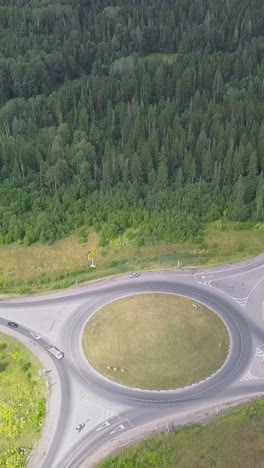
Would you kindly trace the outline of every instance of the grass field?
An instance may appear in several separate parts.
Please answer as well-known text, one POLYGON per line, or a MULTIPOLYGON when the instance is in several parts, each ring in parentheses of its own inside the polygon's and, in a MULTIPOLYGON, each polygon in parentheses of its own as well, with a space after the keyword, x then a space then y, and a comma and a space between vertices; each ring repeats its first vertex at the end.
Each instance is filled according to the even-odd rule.
POLYGON ((175 244, 167 244, 163 242, 154 245, 139 247, 123 244, 122 239, 115 245, 103 248, 98 247, 99 243, 98 235, 90 230, 87 243, 78 243, 78 232, 71 236, 50 246, 46 245, 35 244, 29 247, 21 245, 0 246, 0 294, 29 294, 74 286, 76 279, 78 283, 131 271, 144 271, 152 269, 176 268, 179 260, 181 267, 229 263, 248 258, 263 252, 264 238, 264 231, 254 228, 245 230, 240 223, 225 222, 219 226, 208 226, 205 234, 203 243, 199 245, 188 242, 175 244), (98 255, 95 260, 98 268, 92 272, 87 264, 87 252, 98 248, 98 255))
POLYGON ((263 439, 264 417, 264 402, 261 400, 229 411, 225 414, 219 416, 204 425, 187 427, 176 431, 156 436, 138 443, 131 447, 122 451, 119 455, 113 457, 100 464, 100 468, 209 468, 213 467, 220 468, 264 468, 264 448, 263 439))
POLYGON ((121 299, 108 305, 95 314, 86 326, 83 337, 83 343, 84 351, 90 364, 103 375, 125 385, 147 389, 171 389, 189 385, 209 376, 221 366, 227 357, 229 342, 228 333, 223 323, 216 314, 200 304, 195 303, 198 308, 193 308, 194 301, 177 296, 165 294, 144 294, 121 299))
POLYGON ((22 345, 12 338, 0 333, 0 468, 21 468, 26 466, 26 459, 40 435, 41 429, 45 414, 45 399, 46 393, 45 384, 43 378, 39 376, 38 372, 41 368, 38 362, 30 352, 22 345), (26 449, 24 453, 20 453, 20 448, 26 449))

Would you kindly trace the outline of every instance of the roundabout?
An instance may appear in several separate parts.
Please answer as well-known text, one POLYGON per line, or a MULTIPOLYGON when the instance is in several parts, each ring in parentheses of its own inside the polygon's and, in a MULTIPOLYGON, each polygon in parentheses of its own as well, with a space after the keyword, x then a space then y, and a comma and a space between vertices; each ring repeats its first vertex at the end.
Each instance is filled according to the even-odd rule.
POLYGON ((216 372, 223 364, 226 359, 229 348, 229 336, 224 324, 219 317, 203 305, 189 299, 170 294, 139 294, 120 299, 109 304, 96 313, 88 322, 83 333, 83 348, 88 361, 97 371, 109 379, 124 385, 143 389, 166 390, 184 387, 198 382, 216 372))
POLYGON ((252 355, 252 344, 251 337, 247 332, 243 318, 237 312, 237 308, 221 297, 220 304, 214 291, 208 291, 204 294, 199 286, 193 285, 188 289, 179 279, 177 282, 161 281, 157 283, 144 281, 142 280, 140 286, 135 287, 126 284, 125 287, 116 288, 115 292, 106 289, 106 298, 98 301, 89 307, 85 304, 80 308, 68 326, 69 333, 67 338, 68 348, 77 371, 84 378, 86 382, 98 391, 108 395, 108 398, 114 401, 119 400, 127 400, 139 405, 143 403, 152 405, 174 403, 181 401, 187 401, 194 398, 199 399, 204 397, 208 394, 214 394, 240 374, 246 362, 249 362, 252 355), (170 390, 148 390, 122 385, 105 377, 94 369, 86 359, 82 346, 82 335, 88 320, 106 305, 119 299, 133 295, 152 292, 163 294, 175 294, 195 301, 214 311, 224 323, 229 333, 230 348, 227 358, 223 364, 216 372, 200 381, 184 387, 170 390))
MULTIPOLYGON (((46 353, 47 343, 51 343, 65 354, 61 361, 51 356, 57 370, 57 379, 62 389, 61 405, 52 409, 58 421, 52 442, 38 466, 45 468, 77 468, 88 458, 88 467, 95 466, 102 448, 114 440, 119 441, 124 436, 132 440, 136 430, 146 436, 146 430, 166 431, 175 424, 183 424, 198 411, 206 415, 228 404, 263 392, 264 371, 259 363, 262 358, 264 337, 263 303, 264 257, 260 257, 235 265, 201 270, 150 272, 132 280, 126 276, 114 278, 71 290, 33 298, 12 299, 0 302, 0 324, 6 326, 8 321, 18 322, 18 328, 13 332, 23 334, 46 353), (82 337, 86 326, 93 323, 105 306, 123 300, 165 294, 185 301, 198 307, 190 308, 193 315, 200 304, 214 316, 229 334, 226 347, 220 361, 210 371, 188 381, 182 380, 177 389, 174 385, 145 387, 138 385, 135 389, 126 382, 114 382, 107 373, 103 376, 87 360, 83 350, 82 337), (84 429, 79 433, 74 429, 80 425, 84 429)), ((159 348, 162 353, 158 366, 164 370, 168 361, 172 370, 174 356, 169 358, 161 344, 171 331, 169 325, 171 317, 167 324, 156 321, 162 307, 156 302, 158 313, 153 314, 149 308, 141 324, 143 337, 149 338, 145 330, 155 330, 154 342, 148 341, 146 351, 141 352, 139 340, 136 345, 144 358, 143 367, 150 366, 152 345, 157 359, 159 348)), ((203 362, 214 344, 217 350, 221 349, 220 331, 209 325, 203 339, 195 337, 195 325, 189 320, 180 332, 188 331, 186 345, 190 356, 189 340, 193 338, 194 347, 201 351, 206 340, 211 343, 209 348, 204 347, 203 362)), ((121 362, 115 365, 111 358, 117 359, 111 351, 111 339, 102 359, 103 366, 123 368, 121 362)), ((133 334, 126 339, 136 343, 135 335, 139 333, 136 325, 130 323, 126 328, 133 334)), ((106 326, 104 333, 111 329, 104 317, 101 324, 106 326)), ((140 316, 138 303, 135 308, 138 320, 140 316)), ((180 350, 174 348, 174 353, 180 355, 180 350)), ((171 344, 178 340, 174 335, 171 344)), ((191 365, 186 373, 190 374, 191 365)), ((191 356, 185 362, 191 362, 191 356)))

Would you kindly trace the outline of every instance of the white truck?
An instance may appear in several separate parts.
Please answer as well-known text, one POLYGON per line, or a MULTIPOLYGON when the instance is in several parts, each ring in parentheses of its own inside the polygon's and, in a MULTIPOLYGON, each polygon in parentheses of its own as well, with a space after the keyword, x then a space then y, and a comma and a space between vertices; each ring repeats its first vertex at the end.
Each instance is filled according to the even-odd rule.
POLYGON ((64 357, 64 353, 61 351, 56 347, 52 345, 48 344, 46 344, 45 347, 50 353, 56 357, 56 359, 62 359, 64 357))

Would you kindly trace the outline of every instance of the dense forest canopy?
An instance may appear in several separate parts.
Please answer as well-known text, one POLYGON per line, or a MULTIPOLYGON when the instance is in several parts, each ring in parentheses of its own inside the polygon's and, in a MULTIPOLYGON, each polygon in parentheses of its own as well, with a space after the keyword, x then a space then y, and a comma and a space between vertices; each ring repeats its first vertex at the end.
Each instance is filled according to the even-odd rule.
POLYGON ((38 240, 44 242, 59 239, 83 224, 95 227, 101 234, 102 246, 121 235, 140 244, 162 239, 169 241, 201 238, 204 222, 212 222, 224 216, 239 221, 253 220, 260 223, 264 221, 264 3, 259 0, 60 0, 54 1, 0 0, 0 243, 19 241, 29 244, 38 240))

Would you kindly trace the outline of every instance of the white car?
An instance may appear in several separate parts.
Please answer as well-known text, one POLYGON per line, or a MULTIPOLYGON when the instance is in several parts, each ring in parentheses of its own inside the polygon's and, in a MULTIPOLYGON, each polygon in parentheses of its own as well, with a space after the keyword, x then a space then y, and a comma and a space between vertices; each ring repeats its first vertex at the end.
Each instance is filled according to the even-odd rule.
POLYGON ((133 278, 141 276, 140 275, 140 274, 136 272, 129 274, 129 278, 133 278))

